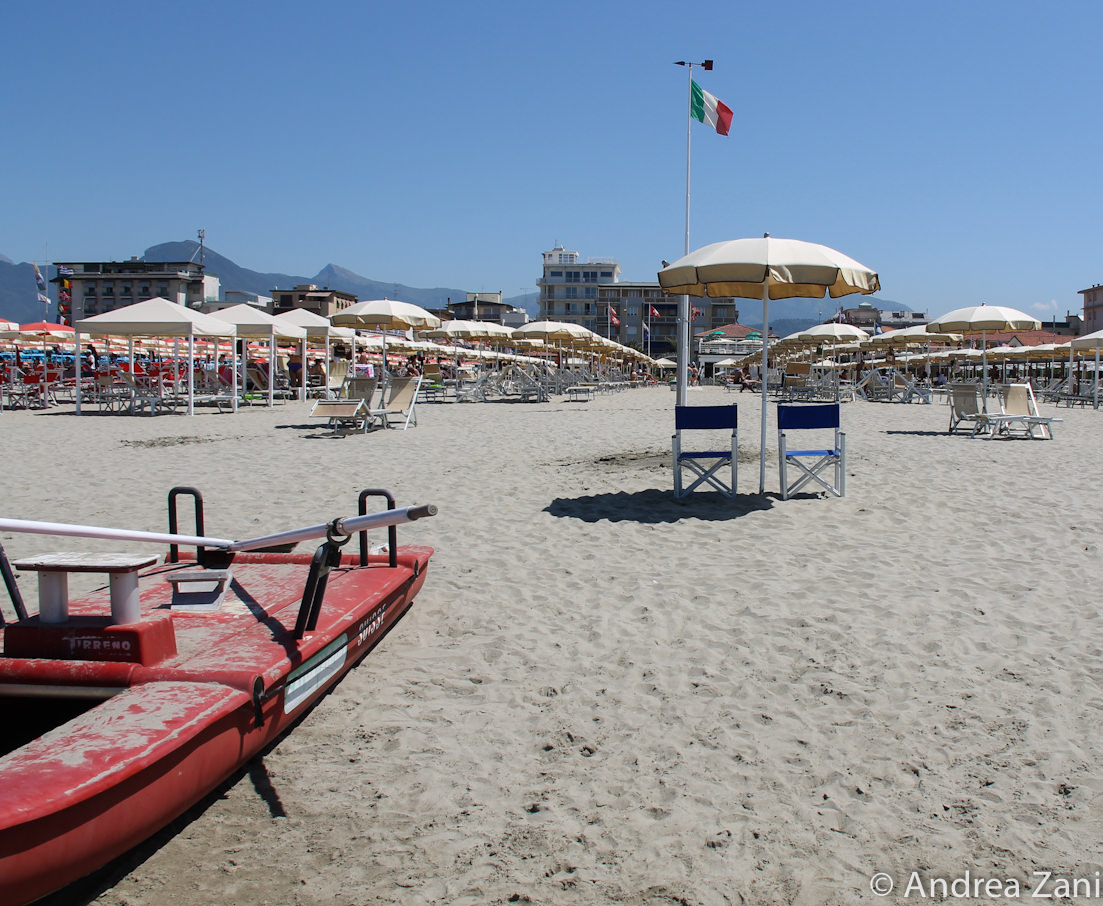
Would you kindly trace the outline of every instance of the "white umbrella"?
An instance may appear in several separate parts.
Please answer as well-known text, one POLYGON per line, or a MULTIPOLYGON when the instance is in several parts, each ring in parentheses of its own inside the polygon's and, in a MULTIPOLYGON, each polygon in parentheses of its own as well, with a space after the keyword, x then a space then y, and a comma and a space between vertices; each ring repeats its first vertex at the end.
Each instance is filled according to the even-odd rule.
POLYGON ((980 333, 982 337, 982 375, 983 399, 987 400, 987 374, 985 349, 987 332, 994 331, 1037 330, 1041 329, 1041 322, 1028 314, 1012 308, 1001 306, 991 306, 983 303, 978 306, 973 306, 954 310, 927 324, 927 331, 931 333, 980 333))
MULTIPOLYGON (((361 301, 329 317, 334 325, 350 327, 374 327, 385 331, 389 329, 433 329, 441 326, 442 320, 419 306, 396 300, 381 299, 361 301)), ((386 378, 386 335, 384 332, 383 359, 384 381, 386 378)))
MULTIPOLYGON (((1070 342, 1070 360, 1072 350, 1095 350, 1095 365, 1093 399, 1093 407, 1098 409, 1099 403, 1099 384, 1100 350, 1103 345, 1103 331, 1097 331, 1086 335, 1074 338, 1070 342)), ((1070 379, 1071 377, 1071 366, 1070 368, 1070 379)))
MULTIPOLYGON (((881 289, 877 273, 838 251, 822 245, 798 240, 773 238, 767 235, 760 239, 750 238, 715 243, 700 248, 667 266, 658 273, 659 284, 665 293, 696 296, 760 298, 763 304, 762 409, 760 464, 760 493, 764 492, 767 418, 768 304, 770 300, 799 297, 822 298, 829 294, 833 298, 854 293, 871 294, 881 289)), ((684 391, 685 377, 679 368, 678 405, 685 405, 684 391)))

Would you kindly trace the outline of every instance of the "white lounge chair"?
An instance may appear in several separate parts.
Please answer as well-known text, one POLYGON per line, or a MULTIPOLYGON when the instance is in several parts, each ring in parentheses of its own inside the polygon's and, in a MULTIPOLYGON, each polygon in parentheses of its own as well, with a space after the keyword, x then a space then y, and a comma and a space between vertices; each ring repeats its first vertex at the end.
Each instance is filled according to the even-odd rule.
POLYGON ((386 401, 383 407, 370 410, 371 417, 380 421, 384 427, 395 427, 401 421, 401 429, 404 430, 411 426, 416 426, 416 405, 420 386, 422 379, 420 375, 415 377, 402 377, 389 379, 384 388, 386 401))
POLYGON ((981 398, 981 388, 975 384, 949 384, 950 417, 948 433, 959 433, 960 426, 964 423, 972 423, 971 435, 975 436, 980 433, 990 433, 992 425, 981 398))
POLYGON ((998 414, 990 414, 989 418, 993 426, 993 434, 1008 436, 1018 434, 1038 439, 1052 439, 1052 422, 1064 420, 1059 418, 1043 416, 1039 414, 1035 397, 1030 384, 1010 384, 1003 388, 1001 395, 1002 411, 998 414))

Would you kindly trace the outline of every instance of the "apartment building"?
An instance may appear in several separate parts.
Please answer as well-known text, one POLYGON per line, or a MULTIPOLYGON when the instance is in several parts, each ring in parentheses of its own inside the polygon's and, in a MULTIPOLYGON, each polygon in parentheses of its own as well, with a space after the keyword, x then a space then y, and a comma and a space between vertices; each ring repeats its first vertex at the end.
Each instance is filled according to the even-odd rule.
POLYGON ((149 262, 135 257, 123 262, 53 262, 58 274, 51 282, 58 284, 60 305, 70 308, 60 314, 71 320, 77 320, 117 309, 155 297, 161 297, 191 308, 198 308, 206 302, 217 300, 220 294, 220 282, 217 276, 204 273, 203 265, 192 262, 149 262))

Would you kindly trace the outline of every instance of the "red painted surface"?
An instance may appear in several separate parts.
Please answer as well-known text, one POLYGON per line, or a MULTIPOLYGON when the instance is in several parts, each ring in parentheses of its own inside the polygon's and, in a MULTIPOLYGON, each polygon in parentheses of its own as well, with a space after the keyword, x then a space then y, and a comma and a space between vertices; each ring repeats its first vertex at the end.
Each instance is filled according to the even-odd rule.
MULTIPOLYGON (((182 813, 282 733, 343 676, 402 615, 424 583, 431 547, 404 547, 394 570, 382 558, 361 569, 357 557, 347 557, 331 572, 317 630, 296 641, 293 634, 311 555, 239 554, 232 565, 234 578, 221 613, 170 612, 172 590, 165 573, 195 568, 194 563, 169 564, 144 572, 140 581, 144 622, 171 624, 176 653, 147 663, 40 657, 0 657, 0 688, 47 687, 114 695, 0 758, 5 794, 0 799, 0 904, 23 904, 63 886, 116 858, 182 813), (287 681, 302 683, 304 671, 319 681, 299 688, 303 704, 288 715, 284 708, 287 681), (312 658, 330 668, 314 675, 312 658)), ((70 603, 71 617, 81 622, 110 612, 107 589, 70 603)), ((0 696, 0 726, 9 725, 18 696, 0 696)))

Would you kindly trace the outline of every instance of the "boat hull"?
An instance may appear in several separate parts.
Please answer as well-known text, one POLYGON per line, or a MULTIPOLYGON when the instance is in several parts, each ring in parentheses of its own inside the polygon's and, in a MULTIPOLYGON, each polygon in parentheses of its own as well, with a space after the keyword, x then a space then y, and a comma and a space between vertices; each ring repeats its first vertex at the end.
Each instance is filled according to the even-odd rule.
MULTIPOLYGON (((357 558, 346 558, 332 571, 316 628, 297 640, 294 629, 310 556, 266 554, 240 555, 233 565, 232 599, 217 613, 173 612, 166 574, 185 567, 170 563, 142 574, 144 620, 172 619, 177 654, 158 663, 23 657, 0 657, 0 726, 12 726, 23 712, 58 700, 78 712, 60 725, 7 752, 0 760, 6 793, 0 805, 0 903, 26 904, 95 870, 128 851, 187 810, 284 733, 361 660, 407 610, 424 582, 431 548, 400 548, 397 568, 383 560, 362 568, 357 558)), ((73 620, 90 619, 105 606, 103 592, 71 605, 73 620)))

